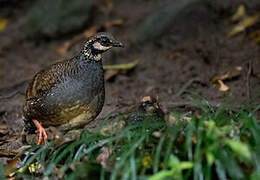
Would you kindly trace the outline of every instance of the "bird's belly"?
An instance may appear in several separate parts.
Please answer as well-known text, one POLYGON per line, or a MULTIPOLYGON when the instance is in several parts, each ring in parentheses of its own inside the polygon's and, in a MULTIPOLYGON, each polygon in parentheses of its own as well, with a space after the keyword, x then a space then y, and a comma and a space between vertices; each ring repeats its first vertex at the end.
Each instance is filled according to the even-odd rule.
MULTIPOLYGON (((82 102, 83 103, 88 103, 95 95, 92 90, 91 85, 83 81, 73 80, 69 79, 65 81, 59 84, 58 84, 54 87, 51 90, 48 94, 45 99, 46 100, 48 104, 62 104, 60 105, 70 104, 72 105, 78 101, 82 102)), ((97 94, 99 93, 97 92, 96 92, 97 94)))
POLYGON ((100 87, 96 87, 90 86, 88 82, 77 81, 73 80, 74 81, 70 81, 64 82, 60 84, 53 88, 43 101, 44 106, 43 117, 45 113, 47 118, 46 120, 42 120, 42 124, 45 126, 49 126, 51 125, 56 126, 64 124, 67 124, 67 126, 81 126, 93 120, 98 115, 101 110, 103 106, 104 100, 104 88, 100 87))
POLYGON ((104 101, 104 97, 103 93, 101 93, 95 97, 92 101, 87 104, 80 101, 79 100, 74 102, 74 105, 56 104, 48 106, 44 111, 40 111, 42 112, 41 118, 41 123, 45 126, 58 126, 66 124, 68 124, 64 127, 71 127, 69 128, 78 127, 85 125, 91 121, 95 119, 102 109, 104 101))
POLYGON ((74 117, 65 123, 64 123, 58 128, 61 129, 59 130, 66 131, 77 128, 82 127, 87 124, 91 121, 94 120, 97 115, 97 113, 92 111, 85 111, 80 114, 74 117))
POLYGON ((58 126, 62 125, 67 124, 66 127, 70 127, 71 128, 75 127, 79 127, 86 124, 91 121, 97 116, 97 112, 96 109, 90 108, 92 107, 77 105, 74 106, 65 108, 63 108, 59 109, 58 112, 52 113, 54 114, 49 114, 45 120, 41 120, 43 126, 58 126))

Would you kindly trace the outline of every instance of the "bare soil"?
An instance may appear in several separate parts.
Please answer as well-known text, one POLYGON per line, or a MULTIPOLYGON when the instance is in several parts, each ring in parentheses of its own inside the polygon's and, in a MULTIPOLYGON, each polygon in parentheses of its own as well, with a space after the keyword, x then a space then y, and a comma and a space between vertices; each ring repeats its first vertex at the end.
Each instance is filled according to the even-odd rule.
MULTIPOLYGON (((250 87, 252 102, 255 105, 260 103, 260 75, 259 46, 248 39, 246 32, 229 39, 227 35, 233 25, 230 21, 230 17, 236 10, 238 3, 219 1, 215 7, 210 7, 203 5, 196 5, 174 19, 162 35, 155 39, 139 43, 132 43, 131 37, 135 29, 144 18, 169 2, 170 1, 135 1, 115 1, 113 9, 109 14, 103 13, 97 14, 97 24, 103 21, 110 21, 119 18, 124 20, 122 26, 112 27, 105 30, 112 32, 114 36, 125 44, 127 48, 113 50, 104 55, 104 64, 118 64, 131 62, 135 60, 140 60, 135 69, 124 75, 117 75, 115 79, 106 82, 106 96, 105 105, 98 119, 102 119, 107 113, 114 111, 125 111, 138 103, 141 97, 152 94, 157 97, 164 111, 168 112, 177 107, 183 111, 189 111, 189 105, 180 105, 187 102, 187 93, 179 91, 183 88, 192 93, 197 93, 216 105, 227 100, 231 106, 237 106, 249 101, 247 92, 250 87), (210 79, 216 75, 222 75, 237 68, 242 68, 241 75, 225 82, 230 89, 225 92, 219 90, 219 85, 211 83, 210 79), (247 86, 248 80, 248 63, 251 59, 253 64, 252 68, 253 72, 249 78, 251 87, 247 86), (193 83, 187 84, 190 80, 193 83)), ((22 129, 22 106, 24 102, 24 93, 29 81, 36 72, 60 59, 69 58, 78 52, 85 39, 73 46, 67 53, 62 56, 56 50, 66 41, 83 32, 77 32, 53 39, 45 38, 35 40, 26 38, 22 28, 26 12, 31 5, 31 1, 10 1, 13 2, 0 9, 0 17, 8 19, 6 29, 0 33, 0 81, 0 97, 12 96, 0 99, 0 125, 7 126, 9 134, 20 136, 22 129)), ((252 1, 249 7, 249 13, 255 13, 257 1, 252 1)))

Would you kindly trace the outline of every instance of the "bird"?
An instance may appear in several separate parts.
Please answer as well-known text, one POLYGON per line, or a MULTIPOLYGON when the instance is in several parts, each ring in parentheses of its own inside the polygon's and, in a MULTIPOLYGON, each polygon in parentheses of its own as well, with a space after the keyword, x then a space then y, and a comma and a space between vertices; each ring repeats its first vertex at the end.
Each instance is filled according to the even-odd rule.
POLYGON ((83 127, 91 121, 94 120, 101 111, 104 104, 105 94, 104 77, 104 73, 101 54, 114 47, 124 47, 123 43, 115 39, 110 33, 104 32, 100 32, 88 39, 79 53, 72 58, 58 62, 36 73, 31 82, 30 82, 26 91, 25 100, 23 107, 23 115, 25 130, 28 132, 38 130, 38 140, 37 144, 40 146, 43 140, 46 144, 48 137, 45 128, 50 126, 59 127, 66 132, 71 129, 83 127))
POLYGON ((152 126, 155 124, 162 125, 160 124, 165 124, 165 114, 163 110, 161 108, 157 98, 153 97, 155 96, 148 95, 141 98, 137 105, 132 105, 126 111, 120 112, 114 111, 116 112, 111 112, 109 117, 107 119, 108 121, 104 124, 99 126, 98 129, 101 135, 106 136, 116 135, 118 133, 122 131, 125 127, 130 126, 135 126, 134 131, 137 128, 143 127, 142 124, 146 124, 143 122, 147 122, 152 126))
POLYGON ((140 125, 143 121, 147 119, 150 122, 159 122, 163 120, 164 118, 164 113, 159 104, 156 98, 152 96, 144 96, 141 100, 137 109, 135 112, 129 113, 131 114, 127 117, 126 122, 129 125, 140 125))

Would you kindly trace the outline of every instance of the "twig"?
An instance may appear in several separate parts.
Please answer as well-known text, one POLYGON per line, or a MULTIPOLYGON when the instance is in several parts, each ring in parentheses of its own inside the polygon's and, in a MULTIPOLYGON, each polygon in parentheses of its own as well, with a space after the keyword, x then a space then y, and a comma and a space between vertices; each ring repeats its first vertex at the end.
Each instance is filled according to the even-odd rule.
POLYGON ((246 86, 247 84, 247 98, 250 99, 251 99, 251 88, 250 77, 252 73, 252 61, 253 60, 249 59, 248 64, 248 68, 247 77, 246 82, 247 80, 246 86))
POLYGON ((178 97, 182 95, 186 90, 188 88, 195 82, 198 82, 203 84, 204 82, 199 78, 192 78, 194 79, 190 79, 187 83, 185 83, 182 87, 175 95, 175 97, 178 97))
POLYGON ((20 88, 19 89, 24 86, 24 85, 30 81, 30 79, 26 79, 24 80, 23 80, 9 87, 4 87, 0 89, 0 94, 2 94, 6 92, 9 92, 11 90, 16 89, 20 88))
POLYGON ((1 93, 0 100, 7 99, 11 98, 18 94, 24 95, 26 93, 22 92, 25 88, 25 85, 29 82, 29 78, 28 80, 24 80, 19 82, 18 83, 13 85, 10 87, 5 87, 0 89, 0 95, 1 93), (9 93, 10 92, 12 93, 9 93), (8 95, 5 95, 6 94, 8 95))
MULTIPOLYGON (((167 103, 167 106, 171 108, 182 107, 197 107, 199 106, 195 104, 195 103, 187 101, 178 101, 180 102, 175 102, 167 103)), ((218 102, 211 102, 210 105, 214 107, 219 107, 220 105, 220 103, 218 102)))
POLYGON ((23 94, 18 91, 14 91, 12 92, 8 95, 4 96, 0 96, 0 100, 7 99, 11 98, 18 94, 23 94))
POLYGON ((185 101, 181 101, 179 102, 175 102, 167 103, 167 106, 171 108, 180 107, 190 106, 188 107, 192 106, 192 107, 196 106, 194 103, 185 101))

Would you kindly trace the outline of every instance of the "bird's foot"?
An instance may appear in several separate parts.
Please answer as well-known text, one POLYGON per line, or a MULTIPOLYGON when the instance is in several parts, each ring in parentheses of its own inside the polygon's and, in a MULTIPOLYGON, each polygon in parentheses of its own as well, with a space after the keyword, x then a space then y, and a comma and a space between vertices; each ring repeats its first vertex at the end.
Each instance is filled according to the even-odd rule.
POLYGON ((37 145, 40 145, 42 141, 43 138, 44 144, 47 142, 47 134, 45 130, 39 122, 38 120, 33 120, 34 123, 38 130, 38 141, 37 145))

